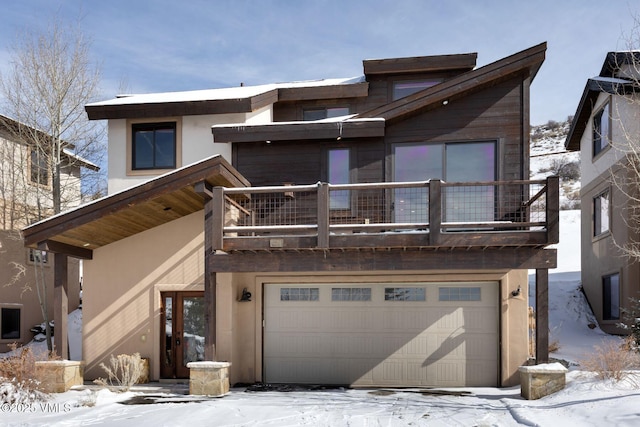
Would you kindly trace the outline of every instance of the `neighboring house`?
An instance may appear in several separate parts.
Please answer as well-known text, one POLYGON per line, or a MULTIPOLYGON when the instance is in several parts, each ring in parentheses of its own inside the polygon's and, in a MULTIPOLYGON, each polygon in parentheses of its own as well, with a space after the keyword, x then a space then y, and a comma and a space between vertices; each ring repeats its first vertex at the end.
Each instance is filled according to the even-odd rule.
MULTIPOLYGON (((35 281, 44 280, 47 285, 46 299, 49 319, 54 318, 53 263, 53 254, 24 248, 20 229, 41 218, 53 215, 52 190, 52 179, 42 152, 30 137, 37 133, 36 139, 43 139, 44 134, 1 115, 0 117, 0 216, 0 352, 6 352, 11 344, 26 344, 34 337, 30 330, 34 325, 44 322, 35 281), (43 269, 36 279, 36 262, 42 261, 43 269)), ((85 167, 96 169, 96 166, 74 155, 69 149, 63 155, 65 161, 61 174, 62 189, 61 198, 64 210, 79 205, 81 200, 80 168, 85 167)), ((69 311, 76 309, 79 304, 80 285, 77 260, 72 260, 69 265, 69 311)))
POLYGON ((616 325, 622 321, 623 309, 631 309, 629 298, 640 298, 640 264, 624 255, 620 247, 638 241, 637 230, 630 229, 628 225, 630 203, 635 203, 619 185, 625 181, 631 169, 626 167, 625 156, 633 143, 636 151, 640 132, 638 87, 640 52, 608 52, 599 75, 588 80, 581 98, 565 144, 568 150, 580 151, 581 165, 581 244, 582 286, 601 328, 608 333, 622 333, 616 325))
POLYGON ((204 359, 230 361, 231 383, 270 382, 340 384, 359 386, 435 386, 510 385, 519 383, 518 367, 528 360, 528 269, 537 269, 538 363, 548 360, 546 303, 548 270, 556 267, 556 251, 545 247, 558 241, 558 180, 529 181, 529 87, 544 59, 547 44, 542 44, 476 69, 476 54, 364 60, 364 77, 179 93, 129 96, 86 106, 90 119, 109 119, 110 196, 25 229, 25 245, 47 247, 73 257, 84 258, 83 345, 87 379, 104 375, 98 365, 114 354, 138 352, 150 360, 152 379, 189 377, 185 362, 204 359))

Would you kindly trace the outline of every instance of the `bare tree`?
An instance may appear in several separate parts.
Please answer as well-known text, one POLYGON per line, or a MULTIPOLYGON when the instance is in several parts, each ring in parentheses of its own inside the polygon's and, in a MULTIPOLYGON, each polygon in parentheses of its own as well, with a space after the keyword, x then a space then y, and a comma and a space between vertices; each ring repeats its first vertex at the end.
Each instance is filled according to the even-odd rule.
MULTIPOLYGON (((101 123, 89 121, 83 107, 97 98, 100 79, 100 68, 90 58, 90 41, 85 38, 78 24, 72 26, 55 18, 44 32, 23 31, 12 44, 11 62, 8 71, 0 76, 0 89, 5 117, 1 115, 0 160, 5 166, 0 172, 0 195, 4 207, 2 219, 5 227, 21 227, 81 203, 83 194, 89 196, 100 189, 103 181, 96 166, 104 152, 104 127, 101 123)), ((46 302, 46 285, 42 271, 36 271, 36 284, 43 316, 47 329, 47 345, 52 350, 46 302)), ((37 270, 43 263, 33 262, 37 270)), ((43 259, 41 254, 35 258, 43 259)))

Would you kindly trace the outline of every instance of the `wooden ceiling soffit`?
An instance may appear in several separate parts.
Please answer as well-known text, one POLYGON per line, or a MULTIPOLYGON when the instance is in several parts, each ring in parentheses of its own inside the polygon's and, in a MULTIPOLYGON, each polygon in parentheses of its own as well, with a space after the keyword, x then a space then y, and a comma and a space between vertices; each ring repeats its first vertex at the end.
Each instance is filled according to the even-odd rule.
POLYGON ((437 250, 394 250, 331 251, 269 252, 218 254, 209 257, 209 266, 213 272, 283 272, 328 271, 445 270, 490 270, 513 269, 556 268, 557 262, 557 251, 553 249, 524 248, 437 250))
POLYGON ((385 120, 356 120, 354 121, 328 122, 316 122, 276 123, 265 125, 253 125, 249 126, 241 125, 217 126, 212 127, 213 138, 215 142, 232 142, 236 143, 249 142, 327 139, 350 138, 383 137, 385 133, 385 120))
POLYGON ((130 104, 110 105, 94 105, 84 106, 90 120, 113 119, 122 119, 151 118, 177 116, 240 113, 248 113, 278 101, 278 90, 274 89, 248 98, 170 102, 130 104))
POLYGON ((278 101, 302 101, 309 100, 332 99, 357 98, 368 96, 369 82, 361 82, 353 84, 344 84, 328 86, 318 86, 294 88, 282 88, 278 89, 279 94, 278 101))
POLYGON ((515 75, 525 73, 533 79, 545 58, 546 42, 472 71, 462 74, 444 82, 382 106, 358 115, 358 118, 370 118, 381 117, 388 121, 394 121, 429 107, 438 107, 452 100, 463 96, 515 75))
POLYGON ((415 57, 384 59, 363 60, 364 75, 383 74, 395 74, 442 71, 454 70, 469 71, 476 67, 477 53, 468 53, 466 54, 442 55, 415 57))
POLYGON ((93 249, 187 215, 202 209, 204 202, 201 196, 197 195, 193 187, 204 180, 209 186, 245 187, 251 184, 221 156, 214 156, 190 166, 171 172, 129 189, 106 197, 32 225, 23 230, 25 246, 36 248, 44 242, 56 242, 61 245, 51 247, 52 252, 59 250, 75 256, 66 245, 81 249, 93 249))

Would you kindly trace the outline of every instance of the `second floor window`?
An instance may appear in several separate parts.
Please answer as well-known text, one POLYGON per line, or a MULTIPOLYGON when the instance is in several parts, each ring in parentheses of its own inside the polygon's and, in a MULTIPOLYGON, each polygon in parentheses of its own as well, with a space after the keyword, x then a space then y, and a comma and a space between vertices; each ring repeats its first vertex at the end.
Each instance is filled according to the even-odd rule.
MULTIPOLYGON (((328 151, 328 179, 330 184, 346 184, 350 183, 350 153, 349 149, 332 149, 328 151)), ((330 209, 350 209, 350 197, 349 190, 336 190, 330 192, 330 209)))
POLYGON ((608 102, 594 115, 593 122, 593 157, 597 155, 609 146, 611 138, 610 115, 610 105, 608 102))
POLYGON ((348 107, 337 107, 325 108, 321 108, 305 109, 303 112, 303 120, 306 121, 322 120, 323 119, 343 116, 351 114, 348 107))
POLYGON ((441 79, 431 79, 427 80, 403 81, 397 81, 393 83, 393 87, 392 100, 396 100, 433 86, 441 82, 441 79))
POLYGON ((48 179, 49 177, 47 161, 46 156, 41 152, 37 149, 32 149, 30 157, 30 179, 32 183, 44 185, 48 185, 49 181, 48 179))
POLYGON ((594 198, 593 206, 594 236, 598 236, 605 233, 609 231, 610 217, 609 219, 610 205, 610 200, 609 191, 605 191, 594 198))
POLYGON ((158 169, 172 169, 176 167, 176 122, 167 122, 169 123, 135 124, 132 127, 132 170, 158 169))

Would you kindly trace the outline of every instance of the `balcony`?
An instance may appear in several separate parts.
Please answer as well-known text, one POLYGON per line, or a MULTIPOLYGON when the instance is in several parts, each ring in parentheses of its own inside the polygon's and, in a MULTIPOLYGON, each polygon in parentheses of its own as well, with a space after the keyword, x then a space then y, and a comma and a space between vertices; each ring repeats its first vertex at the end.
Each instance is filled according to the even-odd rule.
POLYGON ((434 180, 423 182, 368 183, 337 185, 322 183, 311 185, 289 185, 265 187, 235 188, 213 188, 212 237, 212 249, 227 252, 361 250, 491 248, 517 247, 542 248, 558 242, 559 182, 557 176, 541 180, 461 183, 451 183, 434 180))

